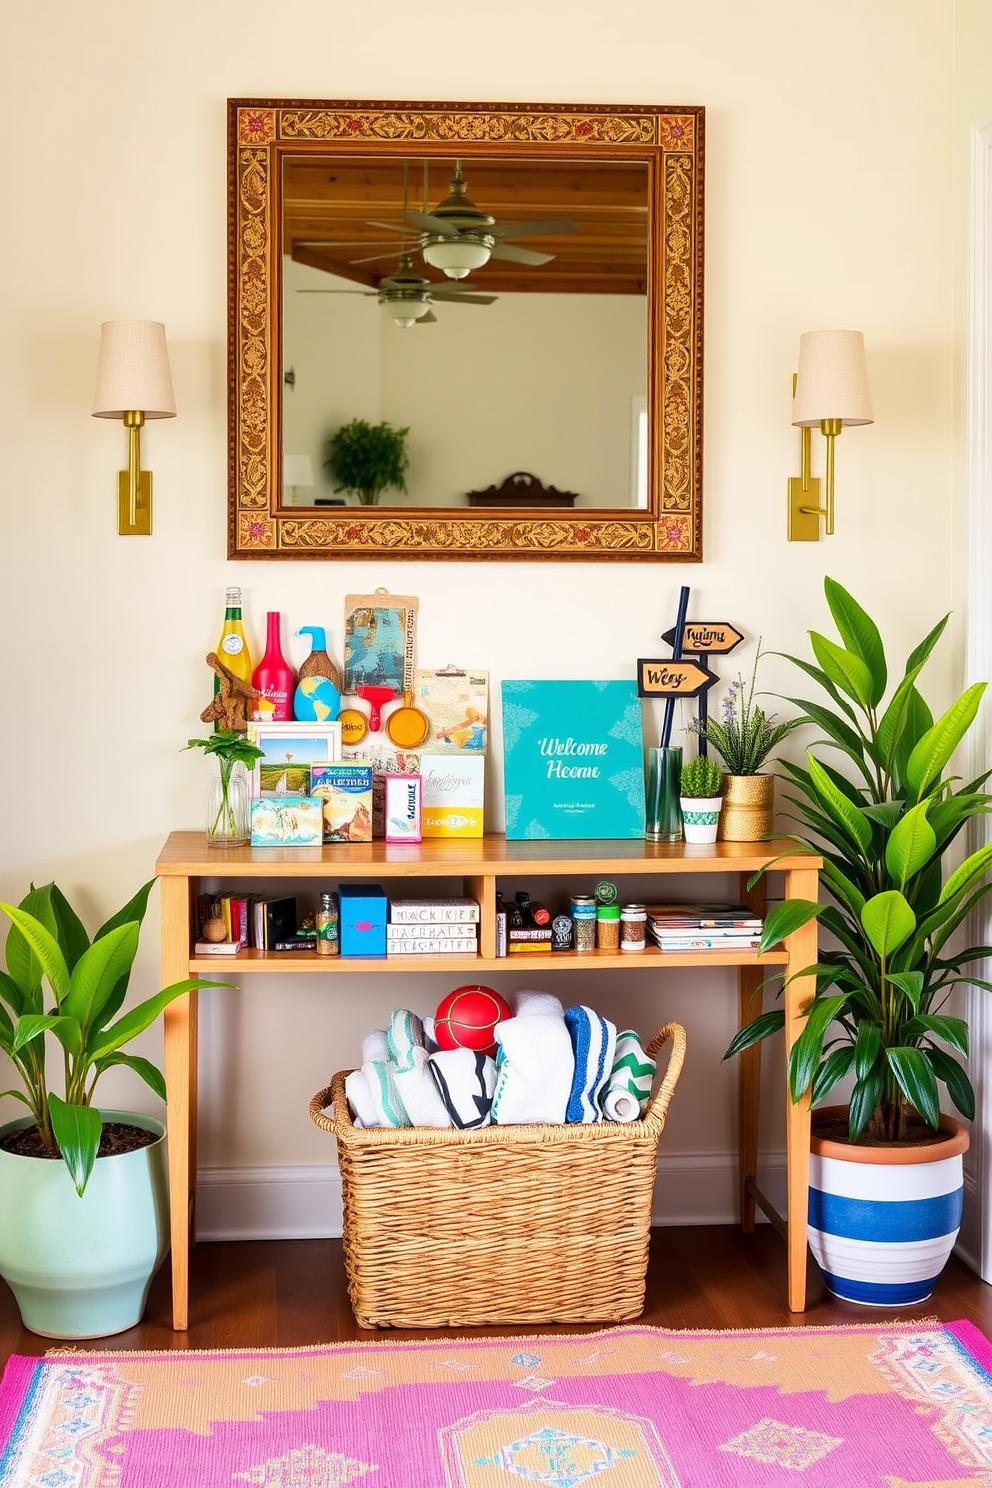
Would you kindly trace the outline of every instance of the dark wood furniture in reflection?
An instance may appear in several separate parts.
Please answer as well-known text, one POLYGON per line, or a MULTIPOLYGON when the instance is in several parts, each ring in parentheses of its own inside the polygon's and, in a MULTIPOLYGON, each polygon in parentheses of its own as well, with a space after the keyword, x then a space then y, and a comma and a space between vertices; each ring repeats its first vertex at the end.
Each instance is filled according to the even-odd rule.
POLYGON ((553 486, 545 486, 538 477, 528 472, 518 471, 506 477, 500 486, 492 485, 482 490, 467 492, 468 505, 474 507, 510 508, 515 507, 572 508, 578 499, 578 493, 562 491, 553 486))

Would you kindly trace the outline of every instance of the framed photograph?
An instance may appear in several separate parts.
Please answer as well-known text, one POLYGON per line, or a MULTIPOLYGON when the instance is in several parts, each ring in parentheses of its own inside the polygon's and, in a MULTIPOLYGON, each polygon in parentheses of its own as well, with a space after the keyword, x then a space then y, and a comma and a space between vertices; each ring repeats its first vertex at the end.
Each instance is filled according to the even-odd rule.
POLYGON ((253 798, 263 795, 263 767, 265 767, 264 795, 285 794, 292 789, 290 779, 301 779, 300 768, 314 764, 335 762, 341 760, 341 729, 339 723, 279 722, 254 721, 248 724, 248 740, 264 752, 251 773, 251 791, 253 798), (273 771, 273 766, 281 766, 280 771, 273 771), (284 772, 287 778, 284 783, 281 778, 284 772))

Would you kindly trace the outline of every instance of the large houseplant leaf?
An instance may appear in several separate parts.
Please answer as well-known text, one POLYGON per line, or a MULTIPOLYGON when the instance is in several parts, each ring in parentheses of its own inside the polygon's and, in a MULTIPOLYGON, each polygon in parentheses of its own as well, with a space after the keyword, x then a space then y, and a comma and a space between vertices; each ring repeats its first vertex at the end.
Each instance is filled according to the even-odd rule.
POLYGON ((920 799, 935 783, 974 720, 985 688, 986 683, 975 683, 952 705, 914 747, 906 768, 906 784, 916 799, 920 799))
POLYGON ((887 669, 884 648, 878 627, 866 612, 840 584, 828 577, 824 580, 824 589, 829 609, 846 648, 862 660, 869 673, 871 684, 868 702, 872 708, 876 707, 886 691, 887 669))
POLYGON ((55 1094, 49 1093, 49 1106, 52 1125, 56 1140, 78 1194, 82 1197, 98 1153, 102 1131, 102 1118, 99 1111, 92 1107, 67 1103, 55 1094))

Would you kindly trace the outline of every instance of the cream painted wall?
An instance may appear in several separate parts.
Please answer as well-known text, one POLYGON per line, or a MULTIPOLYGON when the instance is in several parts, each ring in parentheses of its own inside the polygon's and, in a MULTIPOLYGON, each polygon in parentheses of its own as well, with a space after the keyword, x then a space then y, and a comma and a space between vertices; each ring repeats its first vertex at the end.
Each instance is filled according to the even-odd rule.
MULTIPOLYGON (((181 750, 210 691, 202 658, 217 636, 226 584, 242 583, 255 644, 266 608, 283 610, 287 637, 302 623, 324 623, 339 642, 343 595, 379 584, 420 595, 419 659, 428 665, 456 658, 507 675, 626 677, 672 619, 680 583, 692 584, 692 612, 730 617, 755 643, 801 652, 807 628, 826 624, 821 582, 828 569, 880 616, 896 650, 907 650, 941 612, 956 610, 945 652, 944 702, 962 674, 960 437, 952 384, 963 332, 953 293, 964 209, 953 193, 964 143, 954 111, 954 9, 941 0, 614 0, 512 0, 472 12, 453 0, 420 0, 413 25, 408 4, 383 0, 375 14, 319 0, 36 1, 0 16, 1 195, 8 212, 0 287, 0 466, 4 508, 0 563, 5 628, 1 892, 9 898, 54 875, 95 924, 147 876, 169 829, 200 825, 205 762, 181 750), (226 562, 225 99, 229 96, 482 99, 685 102, 707 106, 705 449, 705 561, 699 566, 226 562), (801 331, 838 325, 865 331, 877 423, 845 434, 838 448, 838 534, 828 543, 789 546, 785 537, 785 482, 798 466, 798 438, 789 425, 791 376, 801 331), (156 483, 155 536, 127 541, 115 535, 114 486, 125 448, 121 428, 89 417, 99 323, 111 317, 161 318, 168 326, 179 419, 150 426, 142 444, 156 483)), ((306 1119, 307 1101, 400 997, 388 977, 247 979, 240 992, 218 993, 206 1011, 201 1161, 223 1165, 331 1162, 327 1141, 306 1119)), ((665 1140, 669 1154, 720 1153, 732 1145, 736 1073, 718 1062, 735 1020, 731 977, 717 972, 582 981, 571 990, 647 1030, 672 1015, 688 1025, 691 1055, 665 1140)), ((157 986, 155 913, 146 932, 139 983, 157 986)), ((447 985, 407 980, 401 996, 426 1009, 447 985)), ((770 659, 762 680, 774 690, 787 682, 782 664, 770 659)), ((131 1085, 108 1083, 107 1097, 133 1099, 131 1085)))

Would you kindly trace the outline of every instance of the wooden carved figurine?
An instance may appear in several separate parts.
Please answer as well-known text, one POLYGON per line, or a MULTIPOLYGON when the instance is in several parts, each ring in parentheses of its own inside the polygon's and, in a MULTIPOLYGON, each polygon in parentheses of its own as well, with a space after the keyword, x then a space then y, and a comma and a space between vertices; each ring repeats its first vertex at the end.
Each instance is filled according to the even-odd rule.
POLYGON ((235 675, 219 658, 215 653, 211 652, 205 659, 219 680, 219 688, 208 707, 201 712, 200 719, 205 722, 216 721, 221 730, 243 731, 246 727, 246 701, 263 697, 263 693, 235 675))

